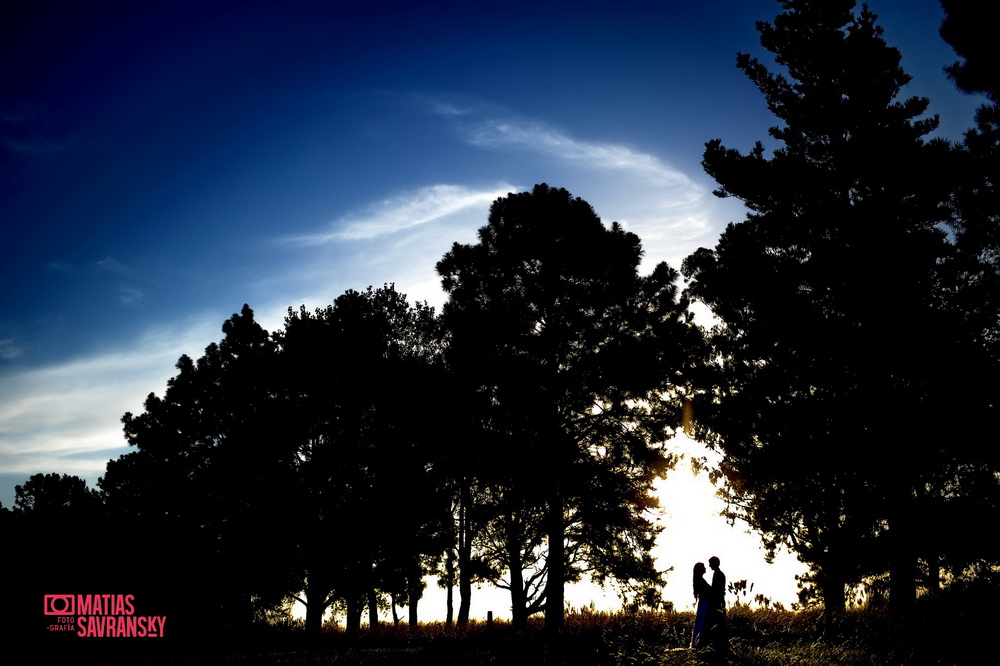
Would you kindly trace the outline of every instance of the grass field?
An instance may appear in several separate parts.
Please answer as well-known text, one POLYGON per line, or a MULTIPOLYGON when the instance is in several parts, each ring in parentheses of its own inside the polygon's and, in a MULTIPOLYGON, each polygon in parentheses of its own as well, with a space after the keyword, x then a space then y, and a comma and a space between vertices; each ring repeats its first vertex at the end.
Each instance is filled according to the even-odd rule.
POLYGON ((602 613, 583 609, 567 614, 565 630, 553 636, 542 630, 540 620, 521 632, 502 622, 474 622, 462 630, 439 623, 411 627, 386 625, 350 638, 337 626, 327 625, 322 636, 307 640, 297 624, 257 626, 243 636, 215 640, 212 644, 164 643, 151 650, 149 643, 88 643, 84 650, 78 641, 57 653, 35 655, 26 663, 172 665, 206 666, 212 664, 243 666, 272 664, 280 666, 413 665, 583 665, 618 666, 730 664, 734 666, 752 665, 847 666, 997 663, 988 659, 984 663, 980 651, 995 615, 982 611, 986 606, 965 600, 940 599, 919 604, 912 620, 903 628, 893 623, 882 609, 851 610, 832 623, 823 623, 820 610, 790 611, 738 606, 728 609, 729 655, 687 649, 694 614, 687 612, 602 613))

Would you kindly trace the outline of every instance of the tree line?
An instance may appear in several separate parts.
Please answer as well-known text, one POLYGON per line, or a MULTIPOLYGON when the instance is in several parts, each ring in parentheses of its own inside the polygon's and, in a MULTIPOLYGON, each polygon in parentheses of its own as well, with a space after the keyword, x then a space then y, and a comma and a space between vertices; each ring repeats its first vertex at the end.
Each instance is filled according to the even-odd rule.
POLYGON ((786 546, 811 568, 801 588, 833 614, 844 608, 848 590, 865 583, 904 617, 921 589, 992 573, 1000 554, 981 533, 1000 516, 1000 468, 989 426, 996 419, 1000 281, 998 173, 1000 76, 976 2, 947 0, 941 33, 962 59, 946 69, 959 89, 986 99, 962 142, 933 138, 938 119, 926 116, 928 99, 902 96, 909 78, 870 10, 849 0, 785 0, 775 21, 756 25, 776 67, 739 53, 736 64, 758 88, 779 123, 746 153, 709 140, 702 164, 719 185, 716 195, 741 199, 749 213, 726 228, 715 247, 698 249, 676 270, 663 263, 640 275, 641 242, 617 223, 605 225, 585 201, 546 184, 496 200, 475 244, 455 244, 436 266, 448 298, 440 314, 386 286, 346 292, 326 308, 289 310, 281 330, 265 331, 247 305, 223 324, 223 338, 196 360, 183 355, 162 397, 150 393, 141 414, 123 416, 124 434, 134 450, 109 463, 96 491, 75 477, 37 474, 17 489, 14 510, 0 513, 6 531, 22 537, 31 567, 55 567, 64 535, 122 550, 110 566, 102 549, 79 554, 84 566, 54 579, 142 580, 152 595, 200 625, 239 625, 297 600, 305 605, 307 630, 316 632, 330 607, 344 611, 349 632, 404 604, 414 624, 425 578, 433 574, 448 591, 448 622, 467 623, 473 586, 485 581, 509 591, 514 625, 543 610, 549 628, 562 625, 565 585, 585 576, 618 583, 633 603, 656 605, 663 577, 649 554, 659 528, 649 521, 652 481, 675 463, 665 443, 682 429, 723 454, 716 476, 730 511, 759 531, 770 552, 786 546), (693 300, 708 305, 717 319, 710 329, 696 325, 688 309, 693 300))

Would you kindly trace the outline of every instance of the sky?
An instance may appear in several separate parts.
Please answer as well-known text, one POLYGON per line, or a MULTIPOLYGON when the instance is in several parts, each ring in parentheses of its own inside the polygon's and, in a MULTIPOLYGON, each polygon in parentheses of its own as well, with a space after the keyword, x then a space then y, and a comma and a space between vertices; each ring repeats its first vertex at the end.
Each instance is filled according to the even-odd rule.
MULTIPOLYGON (((473 242, 495 199, 544 181, 586 199, 606 223, 617 220, 639 235, 645 249, 643 271, 664 260, 675 267, 698 246, 712 247, 726 224, 744 216, 738 201, 716 199, 700 164, 705 141, 720 137, 727 146, 747 150, 775 123, 758 92, 734 65, 738 50, 765 57, 753 25, 781 12, 774 0, 627 1, 325 2, 55 2, 39 0, 0 9, 0 503, 12 506, 15 486, 34 473, 74 473, 95 484, 108 460, 126 451, 120 420, 124 412, 140 412, 147 393, 162 393, 180 354, 196 357, 221 335, 221 323, 248 302, 268 330, 279 328, 288 306, 325 306, 346 290, 393 282, 399 291, 438 307, 446 300, 433 267, 454 242, 473 242)), ((905 94, 928 96, 944 137, 959 140, 980 100, 957 93, 941 70, 957 58, 937 33, 943 15, 937 0, 871 0, 889 44, 901 48, 904 68, 915 78, 905 94)), ((706 535, 675 530, 672 543, 705 542, 706 535)), ((660 557, 667 566, 691 565, 676 549, 660 557)))

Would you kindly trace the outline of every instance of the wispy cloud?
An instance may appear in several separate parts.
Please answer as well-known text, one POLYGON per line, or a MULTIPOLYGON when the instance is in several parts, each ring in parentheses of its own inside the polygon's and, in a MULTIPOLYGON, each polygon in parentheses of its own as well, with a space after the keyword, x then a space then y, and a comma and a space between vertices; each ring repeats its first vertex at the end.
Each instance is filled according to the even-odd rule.
POLYGON ((460 185, 438 184, 398 194, 369 205, 358 211, 350 213, 332 223, 328 230, 312 235, 300 236, 292 240, 305 245, 318 245, 342 241, 370 240, 429 223, 471 208, 480 207, 486 210, 492 201, 516 188, 508 184, 503 183, 481 188, 460 185))
POLYGON ((137 305, 143 301, 145 294, 141 289, 129 286, 122 286, 118 288, 118 299, 120 304, 128 306, 137 305))
POLYGON ((708 194, 709 188, 655 153, 626 144, 580 137, 549 122, 527 117, 499 106, 462 97, 417 98, 417 104, 426 112, 445 119, 465 144, 493 152, 517 152, 538 157, 527 162, 551 184, 570 188, 573 193, 586 199, 604 219, 620 221, 643 240, 645 266, 664 260, 677 267, 684 257, 702 244, 710 244, 716 230, 711 220, 719 210, 718 203, 708 194))
POLYGON ((75 269, 74 265, 66 262, 52 261, 45 264, 45 269, 52 272, 59 272, 66 273, 73 272, 75 269))
POLYGON ((473 173, 455 173, 454 180, 390 195, 339 215, 324 229, 284 240, 285 244, 324 249, 316 254, 299 254, 294 271, 269 275, 259 286, 262 292, 293 291, 303 295, 291 302, 326 303, 344 288, 363 288, 369 284, 394 283, 408 294, 435 303, 444 298, 433 266, 454 242, 474 242, 475 230, 486 222, 490 202, 511 192, 523 191, 538 181, 569 188, 574 194, 585 198, 606 221, 617 220, 639 235, 644 244, 644 271, 663 260, 674 266, 698 246, 710 242, 713 231, 710 210, 715 205, 706 188, 656 154, 620 143, 580 138, 549 123, 525 117, 495 105, 468 98, 410 96, 420 111, 446 120, 460 142, 485 151, 526 154, 524 161, 483 159, 483 168, 473 173), (467 184, 474 178, 492 185, 467 184))
POLYGON ((400 191, 347 212, 319 232, 280 240, 287 247, 298 247, 292 269, 273 273, 256 282, 253 289, 266 297, 255 302, 270 303, 261 310, 282 313, 289 304, 313 307, 326 305, 347 289, 359 289, 391 282, 411 300, 422 300, 438 306, 444 295, 434 266, 455 242, 472 242, 479 227, 486 223, 491 202, 512 192, 522 191, 523 187, 501 181, 486 185, 437 184, 412 190, 400 191))
POLYGON ((16 344, 13 339, 0 339, 0 360, 11 360, 21 356, 23 352, 23 348, 16 344))
POLYGON ((0 376, 0 470, 5 474, 29 474, 53 472, 77 474, 93 481, 102 474, 107 460, 120 454, 125 446, 120 420, 125 411, 140 412, 145 396, 152 392, 162 392, 179 356, 186 353, 197 356, 211 340, 218 338, 218 322, 208 317, 194 321, 187 326, 145 335, 129 348, 95 355, 45 367, 16 371, 0 376))
POLYGON ((95 262, 95 265, 100 271, 123 275, 128 273, 128 269, 120 262, 114 258, 109 256, 95 262))
POLYGON ((540 152, 593 169, 625 171, 648 180, 651 184, 668 186, 683 185, 699 189, 683 172, 672 168, 655 156, 619 144, 595 142, 578 139, 540 122, 493 119, 486 119, 468 127, 468 141, 474 145, 486 148, 510 148, 540 152))
POLYGON ((439 99, 429 100, 421 98, 421 101, 429 106, 434 113, 446 116, 464 116, 469 115, 475 112, 475 106, 469 106, 454 102, 439 99))
POLYGON ((577 137, 548 123, 522 116, 499 106, 468 100, 418 98, 419 103, 432 113, 446 118, 455 125, 466 142, 477 147, 495 150, 521 150, 543 154, 585 169, 623 172, 642 178, 652 185, 689 188, 700 195, 704 191, 682 171, 673 167, 658 157, 623 144, 590 140, 577 137))

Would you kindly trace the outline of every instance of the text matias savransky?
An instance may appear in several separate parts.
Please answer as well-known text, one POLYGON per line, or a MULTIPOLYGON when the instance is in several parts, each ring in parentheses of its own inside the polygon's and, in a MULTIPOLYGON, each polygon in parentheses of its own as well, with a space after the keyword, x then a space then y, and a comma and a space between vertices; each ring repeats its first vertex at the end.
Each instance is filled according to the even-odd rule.
POLYGON ((163 637, 167 616, 135 615, 134 595, 100 594, 88 595, 44 595, 44 614, 52 616, 59 616, 58 624, 50 625, 50 630, 74 630, 79 637, 163 637))

